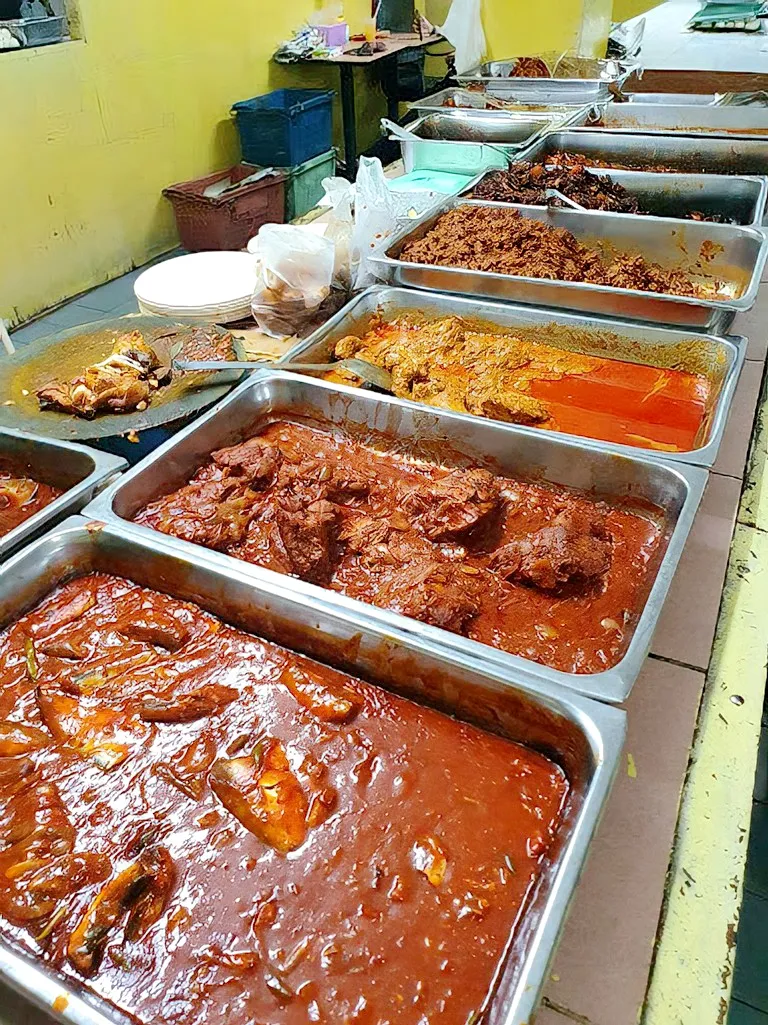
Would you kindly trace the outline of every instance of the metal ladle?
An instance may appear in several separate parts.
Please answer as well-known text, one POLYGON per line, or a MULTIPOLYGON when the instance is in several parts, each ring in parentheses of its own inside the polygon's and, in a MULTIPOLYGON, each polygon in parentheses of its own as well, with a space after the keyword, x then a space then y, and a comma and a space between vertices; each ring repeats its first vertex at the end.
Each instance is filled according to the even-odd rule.
POLYGON ((182 360, 174 359, 172 365, 174 369, 182 371, 205 371, 258 370, 267 364, 277 369, 310 374, 325 373, 342 368, 347 370, 378 390, 387 393, 393 393, 391 374, 385 369, 361 359, 349 358, 330 363, 304 363, 292 362, 268 364, 260 362, 204 360, 182 360))

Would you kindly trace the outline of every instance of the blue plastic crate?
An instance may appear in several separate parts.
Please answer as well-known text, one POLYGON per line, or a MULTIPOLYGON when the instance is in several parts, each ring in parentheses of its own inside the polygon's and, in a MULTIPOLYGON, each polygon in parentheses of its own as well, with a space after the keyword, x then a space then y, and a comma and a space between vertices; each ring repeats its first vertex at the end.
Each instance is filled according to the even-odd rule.
POLYGON ((278 89, 270 93, 234 104, 233 109, 241 141, 243 161, 260 165, 285 167, 300 164, 330 149, 332 138, 332 113, 333 91, 305 89, 278 89))

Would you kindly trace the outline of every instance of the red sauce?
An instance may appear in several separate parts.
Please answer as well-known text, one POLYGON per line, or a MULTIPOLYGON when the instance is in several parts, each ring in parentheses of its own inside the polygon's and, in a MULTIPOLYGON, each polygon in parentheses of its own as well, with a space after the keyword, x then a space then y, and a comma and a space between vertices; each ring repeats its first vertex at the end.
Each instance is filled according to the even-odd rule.
POLYGON ((51 503, 62 494, 60 490, 26 476, 18 476, 10 470, 0 468, 0 536, 4 536, 51 503))
POLYGON ((0 932, 142 1022, 191 1025, 222 1021, 299 1025, 314 1021, 462 1025, 483 1005, 509 937, 519 924, 561 819, 569 786, 560 768, 540 755, 225 625, 195 606, 102 574, 67 583, 0 636, 0 932))
POLYGON ((563 376, 556 380, 531 380, 527 394, 546 403, 552 418, 541 426, 548 429, 585 436, 605 441, 672 452, 689 451, 697 447, 707 408, 709 385, 705 377, 685 372, 605 359, 596 370, 581 375, 563 376))
POLYGON ((416 463, 400 453, 358 443, 343 435, 292 422, 277 422, 263 430, 255 444, 271 458, 260 480, 253 480, 238 462, 248 445, 224 450, 198 472, 190 485, 149 505, 137 515, 136 521, 282 573, 290 573, 358 599, 385 607, 567 672, 592 673, 612 666, 622 658, 651 583, 662 535, 663 511, 604 504, 564 489, 486 474, 485 486, 498 500, 481 520, 476 499, 459 497, 440 503, 437 490, 461 476, 435 463, 416 463), (518 547, 564 541, 551 536, 564 516, 594 524, 595 533, 568 531, 564 543, 575 551, 559 551, 559 566, 565 575, 563 586, 539 587, 534 580, 504 575, 497 563, 510 544, 518 547), (431 506, 433 515, 476 522, 476 529, 451 531, 427 527, 421 509, 431 506), (601 549, 587 555, 600 570, 588 578, 570 571, 585 547, 601 549), (357 482, 355 493, 343 485, 350 473, 357 482), (320 555, 314 564, 309 557, 316 549, 320 555))

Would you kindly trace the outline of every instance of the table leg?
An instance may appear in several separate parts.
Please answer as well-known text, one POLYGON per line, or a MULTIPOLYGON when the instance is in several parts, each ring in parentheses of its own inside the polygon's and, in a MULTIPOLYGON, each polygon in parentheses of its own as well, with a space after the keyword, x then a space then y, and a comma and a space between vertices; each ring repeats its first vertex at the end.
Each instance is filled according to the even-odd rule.
POLYGON ((355 180, 357 157, 357 142, 354 85, 354 66, 347 63, 339 63, 341 94, 342 122, 344 141, 344 148, 345 176, 351 181, 355 180))

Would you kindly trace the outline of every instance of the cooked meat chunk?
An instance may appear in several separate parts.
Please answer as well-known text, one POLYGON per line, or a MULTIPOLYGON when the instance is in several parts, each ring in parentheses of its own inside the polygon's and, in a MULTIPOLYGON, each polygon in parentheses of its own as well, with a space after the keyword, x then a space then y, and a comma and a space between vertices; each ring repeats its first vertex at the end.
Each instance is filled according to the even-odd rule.
POLYGON ((477 579, 465 574, 460 567, 448 562, 428 561, 410 563, 394 571, 379 590, 374 599, 376 604, 435 626, 457 633, 466 633, 470 623, 478 614, 480 608, 477 579))
POLYGON ((271 481, 279 468, 282 458, 280 451, 275 446, 265 443, 256 437, 241 444, 215 451, 211 456, 216 465, 230 470, 233 474, 245 477, 251 485, 266 485, 271 481))
POLYGON ((503 577, 523 583, 543 591, 556 591, 569 585, 582 586, 593 583, 605 575, 610 567, 612 555, 612 541, 603 516, 596 511, 592 513, 579 508, 566 508, 556 516, 551 526, 545 527, 526 538, 514 541, 499 549, 492 560, 492 568, 503 577))
POLYGON ((125 637, 157 646, 174 653, 184 646, 189 638, 189 628, 183 623, 171 614, 160 609, 152 609, 149 614, 140 611, 131 613, 130 618, 126 617, 118 623, 118 629, 125 637))
POLYGON ((336 555, 336 545, 339 529, 339 515, 337 507, 325 500, 314 501, 305 506, 298 496, 281 495, 275 510, 275 521, 292 573, 302 579, 316 583, 327 582, 331 574, 336 555))
MULTIPOLYGON (((87 367, 71 380, 55 380, 38 390, 37 396, 40 407, 91 419, 99 413, 126 413, 146 409, 156 391, 172 380, 169 350, 169 334, 155 332, 155 340, 150 344, 139 330, 116 336, 112 352, 104 359, 87 367)), ((184 357, 192 359, 215 358, 228 359, 232 350, 231 334, 205 328, 194 328, 185 332, 184 357)))
POLYGON ((526 395, 513 387, 507 387, 501 382, 483 380, 468 390, 465 396, 465 405, 469 413, 505 422, 527 425, 546 423, 550 418, 550 413, 546 405, 538 400, 526 395))
POLYGON ((222 551, 242 540, 247 530, 251 517, 255 512, 254 505, 258 496, 236 479, 225 477, 205 480, 194 478, 192 482, 175 493, 171 502, 161 499, 147 507, 148 511, 158 510, 156 529, 194 543, 222 551))
POLYGON ((438 541, 461 538, 478 526, 487 525, 498 511, 500 504, 499 484, 490 472, 480 469, 454 470, 430 486, 411 491, 406 495, 403 503, 406 511, 415 516, 415 524, 431 541, 438 541))
POLYGON ((367 515, 348 519, 340 531, 339 539, 345 543, 347 549, 358 554, 368 553, 373 549, 385 544, 390 535, 392 528, 388 518, 374 518, 367 515))

